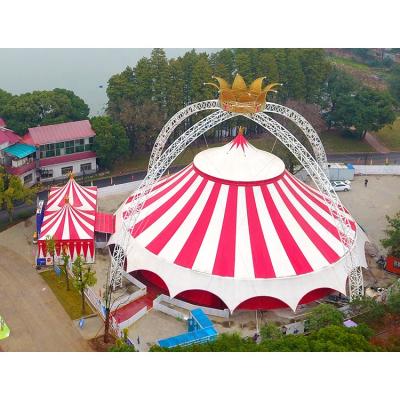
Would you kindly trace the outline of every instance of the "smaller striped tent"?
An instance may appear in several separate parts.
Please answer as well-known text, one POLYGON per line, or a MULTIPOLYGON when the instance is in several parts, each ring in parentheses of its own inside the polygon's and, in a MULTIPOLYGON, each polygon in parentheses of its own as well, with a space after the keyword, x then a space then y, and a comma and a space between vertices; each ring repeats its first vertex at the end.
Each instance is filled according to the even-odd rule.
POLYGON ((86 262, 94 262, 95 256, 95 226, 97 203, 97 187, 83 187, 76 183, 72 175, 66 185, 62 187, 55 187, 51 188, 45 211, 38 243, 38 258, 45 258, 49 256, 46 246, 46 237, 54 237, 56 244, 56 256, 61 256, 63 252, 68 253, 73 261, 78 255, 84 258, 86 262))

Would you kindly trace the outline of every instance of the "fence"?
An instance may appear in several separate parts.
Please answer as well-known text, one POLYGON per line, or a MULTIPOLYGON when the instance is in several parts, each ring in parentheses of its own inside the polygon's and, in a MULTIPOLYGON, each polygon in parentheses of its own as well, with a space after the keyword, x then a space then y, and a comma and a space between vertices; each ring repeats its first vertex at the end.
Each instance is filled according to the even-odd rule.
POLYGON ((187 320, 188 319, 188 315, 173 309, 162 304, 160 302, 164 300, 161 297, 165 295, 159 295, 153 302, 153 308, 157 310, 173 317, 176 318, 183 320, 187 320))
POLYGON ((146 314, 148 310, 147 306, 145 306, 135 314, 133 315, 127 320, 119 323, 118 325, 120 329, 124 329, 124 328, 128 327, 137 321, 145 315, 147 315, 146 314))
POLYGON ((400 175, 400 165, 353 165, 355 169, 355 173, 359 175, 400 175))
MULTIPOLYGON (((198 308, 202 309, 205 314, 218 317, 225 318, 229 318, 230 314, 228 309, 221 310, 213 308, 198 306, 188 303, 187 302, 164 295, 160 295, 153 301, 156 302, 163 302, 171 304, 183 309, 190 310, 188 311, 198 308)), ((170 311, 171 309, 165 306, 161 305, 161 306, 168 308, 170 311)))

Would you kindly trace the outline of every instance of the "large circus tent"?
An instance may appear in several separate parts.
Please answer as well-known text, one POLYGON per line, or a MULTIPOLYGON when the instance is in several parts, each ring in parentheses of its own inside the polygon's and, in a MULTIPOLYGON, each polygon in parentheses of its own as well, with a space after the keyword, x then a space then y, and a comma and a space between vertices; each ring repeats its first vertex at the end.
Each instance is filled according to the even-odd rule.
POLYGON ((49 194, 43 220, 40 227, 40 231, 38 241, 38 258, 43 258, 49 256, 46 246, 46 238, 52 237, 55 241, 55 249, 56 256, 60 256, 64 252, 70 256, 72 261, 79 255, 87 262, 94 262, 95 258, 95 232, 97 205, 97 187, 86 187, 79 185, 71 175, 66 185, 62 187, 52 187, 49 194))
MULTIPOLYGON (((219 308, 257 310, 289 307, 295 310, 298 305, 319 299, 334 291, 346 293, 347 275, 346 262, 367 267, 364 248, 366 236, 348 212, 354 243, 349 251, 343 246, 333 217, 327 205, 329 199, 317 190, 298 179, 287 171, 282 160, 270 153, 257 149, 239 134, 233 141, 223 146, 205 150, 196 155, 192 163, 177 173, 163 179, 154 187, 145 203, 131 234, 126 256, 126 270, 169 295, 197 305, 219 308)), ((116 232, 108 244, 118 243, 126 211, 135 196, 134 192, 116 212, 116 232)))

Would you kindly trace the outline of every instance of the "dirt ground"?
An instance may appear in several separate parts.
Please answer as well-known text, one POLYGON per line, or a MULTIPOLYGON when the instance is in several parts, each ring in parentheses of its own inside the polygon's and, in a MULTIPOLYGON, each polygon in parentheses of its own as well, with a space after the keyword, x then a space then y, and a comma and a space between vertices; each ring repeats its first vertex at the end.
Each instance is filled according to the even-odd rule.
POLYGON ((352 189, 348 192, 338 192, 339 196, 343 203, 349 210, 358 223, 366 232, 371 242, 377 245, 380 251, 385 254, 385 250, 379 241, 385 237, 384 231, 387 227, 386 215, 392 216, 396 213, 400 211, 400 176, 356 176, 352 183, 352 189), (364 180, 368 178, 368 186, 364 188, 364 180))

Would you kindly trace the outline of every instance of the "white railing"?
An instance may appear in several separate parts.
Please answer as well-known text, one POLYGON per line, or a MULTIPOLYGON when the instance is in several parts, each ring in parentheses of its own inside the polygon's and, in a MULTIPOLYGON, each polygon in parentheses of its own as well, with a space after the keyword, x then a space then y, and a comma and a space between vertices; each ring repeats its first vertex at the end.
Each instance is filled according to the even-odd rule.
POLYGON ((130 282, 136 286, 140 289, 145 289, 147 294, 147 286, 145 285, 141 282, 135 278, 131 275, 124 271, 123 272, 123 276, 130 282))
POLYGON ((159 296, 153 301, 164 302, 186 310, 190 311, 194 309, 199 308, 203 310, 205 314, 218 317, 225 318, 229 318, 230 314, 228 309, 221 310, 219 309, 193 305, 193 304, 185 302, 185 301, 170 297, 163 294, 159 296))
POLYGON ((161 305, 161 301, 163 301, 162 296, 165 296, 163 295, 159 295, 153 302, 153 308, 157 310, 173 317, 176 318, 183 320, 188 320, 188 315, 185 314, 179 311, 173 309, 162 304, 161 305))

